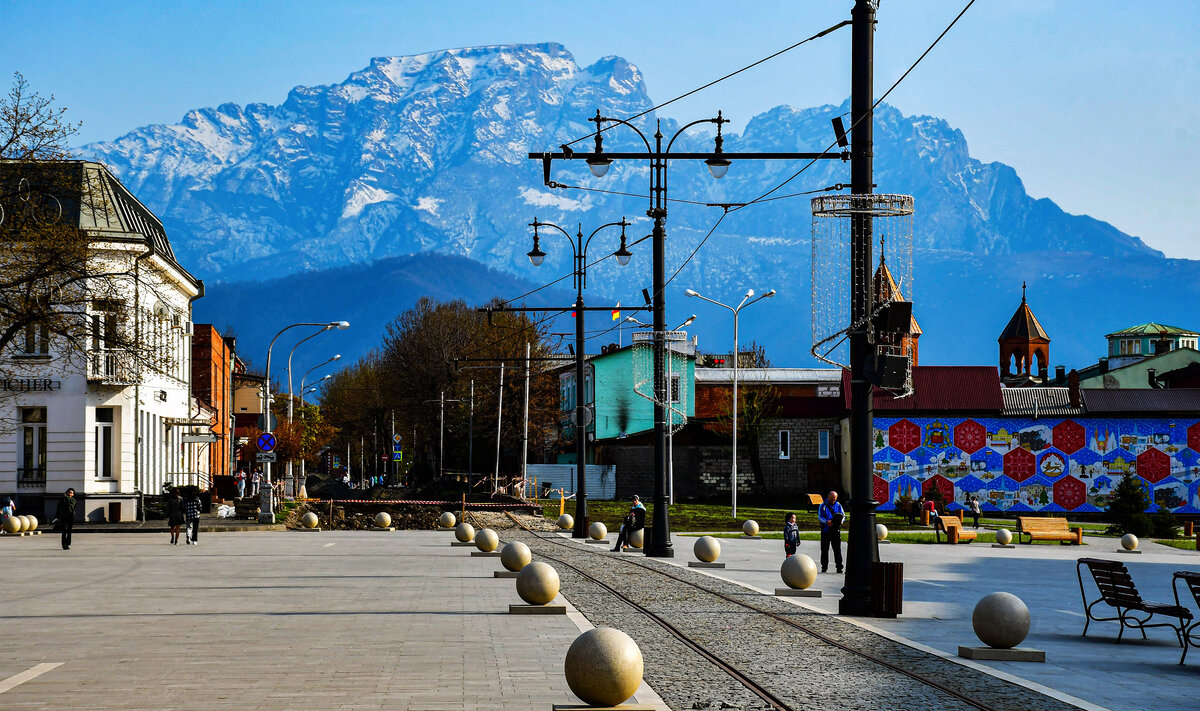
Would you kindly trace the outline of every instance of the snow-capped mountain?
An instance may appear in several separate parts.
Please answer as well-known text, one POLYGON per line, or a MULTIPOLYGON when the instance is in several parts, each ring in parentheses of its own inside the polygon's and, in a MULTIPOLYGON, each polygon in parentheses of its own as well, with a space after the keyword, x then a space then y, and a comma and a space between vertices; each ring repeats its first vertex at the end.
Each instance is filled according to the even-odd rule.
MULTIPOLYGON (((570 270, 570 249, 557 237, 543 237, 547 263, 535 272, 524 256, 531 246, 529 223, 534 216, 585 232, 624 216, 636 222, 630 242, 648 232, 645 164, 616 165, 604 179, 593 178, 582 163, 555 163, 552 179, 561 184, 643 195, 636 197, 569 188, 546 188, 540 162, 527 159, 528 151, 553 150, 594 130, 587 120, 598 109, 607 116, 629 117, 653 106, 638 68, 623 59, 609 56, 584 69, 561 44, 550 43, 466 48, 405 57, 377 58, 339 84, 295 88, 282 104, 223 105, 189 112, 179 124, 141 127, 113 141, 88 145, 82 152, 106 163, 165 222, 179 261, 210 282, 261 279, 424 252, 459 255, 533 281, 548 281, 570 270)), ((1038 271, 1036 254, 1080 255, 1074 272, 1091 280, 1103 258, 1120 258, 1124 266, 1165 261, 1142 241, 1093 218, 1066 214, 1050 200, 1030 198, 1012 167, 971 159, 964 135, 939 118, 906 115, 882 105, 875 118, 877 191, 915 195, 916 299, 928 294, 960 304, 995 301, 995 292, 964 297, 938 281, 954 262, 969 286, 975 264, 994 275, 997 262, 1028 264, 1030 285, 1055 274, 1038 271)), ((806 342, 812 220, 808 195, 764 203, 730 213, 676 278, 679 285, 721 293, 750 284, 774 283, 800 313, 792 350, 806 342)), ((780 106, 750 119, 741 135, 725 135, 726 151, 817 151, 833 141, 830 119, 849 110, 845 105, 807 108, 780 106)), ((671 163, 670 198, 703 203, 739 202, 763 194, 802 166, 780 162, 735 163, 724 180, 713 180, 701 164, 671 163)), ((680 267, 721 215, 723 209, 679 201, 669 208, 668 275, 680 267)), ((635 259, 624 271, 606 262, 589 273, 589 285, 607 298, 632 300, 649 281, 649 243, 634 247, 635 259)), ((791 195, 849 181, 848 163, 821 160, 780 192, 791 195)), ((706 124, 684 133, 674 150, 710 150, 712 133, 706 124)), ((632 131, 620 127, 605 133, 605 150, 636 150, 643 144, 632 131)), ((680 127, 675 119, 651 113, 634 121, 649 137, 658 119, 668 138, 680 127)), ((916 306, 928 341, 940 330, 928 314, 944 312, 947 304, 916 306)), ((594 259, 616 247, 616 234, 598 234, 590 256, 594 259)), ((1014 285, 999 284, 1001 311, 1008 309, 1014 285)), ((1131 314, 1115 322, 1148 320, 1152 314, 1131 314)), ((590 151, 590 138, 574 146, 590 151)), ((946 318, 964 319, 950 307, 946 318)))

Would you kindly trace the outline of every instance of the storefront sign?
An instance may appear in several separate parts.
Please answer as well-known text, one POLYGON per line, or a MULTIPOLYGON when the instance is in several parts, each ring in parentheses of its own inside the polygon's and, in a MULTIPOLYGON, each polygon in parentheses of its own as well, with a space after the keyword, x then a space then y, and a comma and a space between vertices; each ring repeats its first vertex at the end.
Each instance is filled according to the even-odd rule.
POLYGON ((48 379, 0 379, 0 390, 15 392, 38 392, 58 390, 61 389, 61 381, 48 379))

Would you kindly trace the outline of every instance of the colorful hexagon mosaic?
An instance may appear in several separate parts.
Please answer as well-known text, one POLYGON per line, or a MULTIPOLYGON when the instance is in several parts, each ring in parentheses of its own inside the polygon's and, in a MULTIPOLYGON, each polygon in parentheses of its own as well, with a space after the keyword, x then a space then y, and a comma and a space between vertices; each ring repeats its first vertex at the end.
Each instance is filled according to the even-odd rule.
POLYGON ((1022 482, 1036 473, 1036 459, 1034 454, 1021 447, 1017 447, 1003 455, 1003 473, 1017 482, 1022 482))
POLYGON ((1166 453, 1152 447, 1146 450, 1137 456, 1136 474, 1150 483, 1156 483, 1169 476, 1171 471, 1170 458, 1166 453))
POLYGON ((1197 422, 1188 427, 1187 432, 1187 439, 1188 447, 1194 451, 1200 453, 1200 422, 1197 422))
POLYGON ((1072 476, 1067 476, 1054 483, 1052 490, 1054 503, 1067 510, 1072 510, 1081 506, 1087 502, 1087 486, 1081 481, 1072 476))
POLYGON ((953 442, 956 447, 969 454, 977 451, 986 446, 987 432, 984 426, 974 420, 968 419, 954 426, 954 433, 953 442))
POLYGON ((941 494, 944 504, 948 504, 954 502, 955 498, 954 484, 948 479, 940 475, 934 475, 922 483, 922 492, 928 497, 935 486, 941 494))
POLYGON ((1052 427, 1052 438, 1054 447, 1064 453, 1071 454, 1083 448, 1086 444, 1084 427, 1072 420, 1065 420, 1052 427))
POLYGON ((873 496, 875 501, 881 503, 889 501, 889 483, 880 476, 873 476, 873 496))
POLYGON ((921 428, 909 420, 905 419, 891 425, 888 429, 888 445, 903 453, 907 453, 921 446, 922 438, 921 428))

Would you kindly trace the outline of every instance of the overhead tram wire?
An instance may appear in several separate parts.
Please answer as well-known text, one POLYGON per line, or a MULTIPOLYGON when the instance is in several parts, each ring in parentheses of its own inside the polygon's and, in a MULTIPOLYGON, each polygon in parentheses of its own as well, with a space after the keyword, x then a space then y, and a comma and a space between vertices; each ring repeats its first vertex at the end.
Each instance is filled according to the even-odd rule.
MULTIPOLYGON (((963 8, 938 36, 891 86, 872 105, 871 110, 867 112, 849 127, 844 133, 850 134, 859 123, 868 118, 873 118, 874 111, 907 77, 937 45, 974 4, 976 0, 969 0, 963 8)), ((818 160, 814 158, 785 180, 757 198, 732 209, 734 211, 767 201, 766 198, 786 185, 810 168, 818 160)), ((820 153, 826 156, 837 144, 836 140, 820 153)), ((780 197, 792 197, 804 194, 799 193, 780 197)))
MULTIPOLYGON (((624 119, 627 122, 644 116, 726 80, 788 52, 816 39, 820 38, 852 23, 846 20, 769 55, 752 63, 680 95, 624 119)), ((593 137, 598 133, 609 130, 616 124, 607 128, 598 128, 598 132, 593 132, 562 145, 565 148, 593 137)))

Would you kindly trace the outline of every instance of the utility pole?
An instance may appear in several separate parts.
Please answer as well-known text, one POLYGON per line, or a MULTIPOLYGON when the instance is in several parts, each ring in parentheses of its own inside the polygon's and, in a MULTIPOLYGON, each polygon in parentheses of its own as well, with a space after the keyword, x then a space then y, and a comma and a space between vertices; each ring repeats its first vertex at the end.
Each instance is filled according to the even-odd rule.
POLYGON ((470 393, 469 397, 470 403, 469 426, 469 440, 468 475, 467 479, 469 484, 471 475, 473 474, 473 426, 474 402, 474 380, 470 379, 470 393))
POLYGON ((492 481, 492 491, 493 495, 497 491, 501 449, 501 433, 505 364, 501 361, 500 368, 500 379, 498 399, 498 408, 497 429, 496 452, 495 469, 492 481))
POLYGON ((525 355, 524 411, 523 422, 521 466, 522 494, 525 493, 524 489, 528 482, 527 469, 528 440, 529 418, 530 359, 531 344, 527 341, 525 355))
MULTIPOLYGON (((866 378, 866 365, 871 353, 869 312, 873 303, 871 291, 873 283, 873 220, 868 208, 851 214, 851 324, 856 325, 849 335, 850 347, 851 409, 850 426, 850 510, 845 583, 838 613, 846 615, 870 615, 872 610, 870 580, 871 565, 878 560, 872 479, 873 384, 866 378)), ((852 11, 851 190, 853 197, 873 193, 873 37, 876 21, 876 3, 869 0, 857 0, 852 11)))

